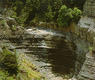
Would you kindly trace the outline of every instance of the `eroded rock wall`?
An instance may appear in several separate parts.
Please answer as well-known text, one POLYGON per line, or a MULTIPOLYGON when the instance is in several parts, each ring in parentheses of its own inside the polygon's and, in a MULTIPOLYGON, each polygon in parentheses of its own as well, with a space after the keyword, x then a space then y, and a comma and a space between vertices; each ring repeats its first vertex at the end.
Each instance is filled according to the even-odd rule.
MULTIPOLYGON (((83 15, 79 21, 79 22, 75 30, 75 34, 82 39, 86 41, 84 42, 88 42, 90 45, 87 47, 93 47, 94 40, 95 36, 95 0, 86 0, 85 4, 84 5, 84 10, 83 15)), ((79 72, 77 80, 95 80, 95 71, 94 73, 95 69, 93 66, 93 65, 95 61, 95 58, 92 57, 86 53, 84 54, 86 54, 85 61, 79 72)), ((76 66, 78 65, 77 63, 76 66)), ((79 53, 78 55, 80 55, 79 53)))
POLYGON ((85 62, 84 63, 82 69, 81 67, 81 72, 80 70, 78 77, 77 75, 78 80, 95 80, 95 53, 92 57, 90 53, 87 53, 85 62))
POLYGON ((95 35, 95 0, 86 0, 86 1, 84 5, 83 15, 79 21, 77 29, 76 28, 75 33, 77 33, 81 38, 86 40, 87 41, 91 43, 93 43, 93 38, 95 35))
POLYGON ((95 0, 86 0, 85 4, 84 5, 84 15, 90 16, 91 17, 95 17, 95 0))
POLYGON ((81 17, 81 18, 78 24, 78 29, 76 33, 78 33, 79 37, 87 41, 92 45, 93 43, 93 39, 95 36, 95 19, 90 17, 85 16, 81 17))

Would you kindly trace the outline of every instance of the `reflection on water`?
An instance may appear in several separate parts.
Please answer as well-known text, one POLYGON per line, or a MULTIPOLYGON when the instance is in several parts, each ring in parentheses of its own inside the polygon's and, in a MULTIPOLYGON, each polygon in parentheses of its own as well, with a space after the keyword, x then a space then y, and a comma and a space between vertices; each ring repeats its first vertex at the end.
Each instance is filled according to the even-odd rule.
POLYGON ((72 72, 74 72, 74 68, 76 56, 74 50, 73 44, 69 42, 65 42, 63 38, 60 39, 56 41, 55 40, 56 45, 54 49, 49 50, 49 54, 50 53, 49 57, 48 57, 50 61, 53 65, 51 66, 53 66, 52 70, 57 73, 68 74, 72 72))

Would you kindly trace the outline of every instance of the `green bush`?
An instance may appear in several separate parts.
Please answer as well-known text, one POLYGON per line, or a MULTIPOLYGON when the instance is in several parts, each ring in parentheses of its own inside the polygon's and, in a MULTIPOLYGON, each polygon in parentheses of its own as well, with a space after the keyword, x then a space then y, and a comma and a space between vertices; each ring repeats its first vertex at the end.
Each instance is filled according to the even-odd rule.
POLYGON ((15 80, 12 76, 8 76, 10 75, 5 71, 0 69, 0 80, 15 80))
MULTIPOLYGON (((85 0, 81 0, 80 2, 76 0, 23 0, 25 1, 21 0, 14 0, 16 1, 12 4, 14 4, 13 9, 16 13, 12 17, 16 18, 17 22, 23 26, 26 25, 30 25, 35 19, 36 18, 39 23, 39 21, 48 22, 56 22, 54 23, 58 22, 58 25, 61 26, 69 26, 69 25, 72 21, 77 22, 80 16, 81 12, 79 9, 81 9, 82 10, 84 2, 85 2, 85 0)), ((35 25, 37 23, 36 21, 35 25)))
POLYGON ((73 17, 72 21, 77 22, 79 19, 82 13, 82 11, 75 7, 72 12, 73 17))
POLYGON ((4 27, 6 22, 5 20, 1 20, 0 23, 0 25, 4 27))
POLYGON ((64 5, 60 8, 59 13, 57 20, 59 26, 65 27, 69 26, 71 22, 77 22, 80 17, 82 12, 80 12, 82 11, 77 8, 72 9, 67 7, 67 6, 64 5))
POLYGON ((42 80, 43 77, 42 77, 40 73, 35 70, 36 69, 34 65, 29 61, 31 60, 28 60, 25 54, 20 54, 14 50, 14 52, 12 52, 5 47, 3 47, 3 50, 1 54, 0 52, 0 57, 2 55, 2 59, 0 58, 0 80, 42 80))
POLYGON ((45 13, 46 21, 48 22, 53 21, 54 16, 54 12, 52 12, 51 6, 48 6, 48 12, 45 13))
POLYGON ((12 53, 12 52, 5 48, 3 50, 2 57, 3 57, 0 63, 1 67, 5 70, 9 72, 11 74, 17 74, 18 69, 17 58, 16 60, 16 55, 12 53))

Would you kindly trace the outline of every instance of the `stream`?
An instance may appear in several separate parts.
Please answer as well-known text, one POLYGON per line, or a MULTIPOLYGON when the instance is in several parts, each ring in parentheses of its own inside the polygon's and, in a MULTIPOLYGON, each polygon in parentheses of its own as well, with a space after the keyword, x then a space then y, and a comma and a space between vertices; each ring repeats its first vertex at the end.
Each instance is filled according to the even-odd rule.
POLYGON ((37 66, 37 70, 48 80, 69 80, 73 76, 75 70, 75 66, 76 56, 74 50, 74 44, 66 39, 66 38, 63 34, 63 33, 49 29, 45 29, 37 27, 38 28, 34 28, 26 29, 25 34, 19 39, 14 39, 12 38, 10 39, 11 43, 15 44, 17 50, 21 50, 30 58, 32 63, 37 66))

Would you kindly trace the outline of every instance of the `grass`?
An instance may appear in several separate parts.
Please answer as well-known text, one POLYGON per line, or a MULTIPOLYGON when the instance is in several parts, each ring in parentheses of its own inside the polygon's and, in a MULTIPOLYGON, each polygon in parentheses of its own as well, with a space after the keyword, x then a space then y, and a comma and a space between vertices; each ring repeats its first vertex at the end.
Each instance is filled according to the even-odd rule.
POLYGON ((41 80, 42 78, 42 77, 38 71, 37 73, 35 66, 29 61, 25 55, 26 54, 20 54, 18 60, 19 63, 18 64, 19 71, 17 76, 17 80, 23 80, 21 79, 26 80, 41 80))
POLYGON ((0 60, 0 68, 1 66, 0 71, 0 80, 45 80, 36 69, 36 66, 32 64, 32 63, 27 57, 24 53, 18 53, 15 49, 14 52, 12 52, 6 48, 4 48, 2 53, 0 53, 0 57, 2 54, 3 59, 2 57, 2 60, 0 60))

